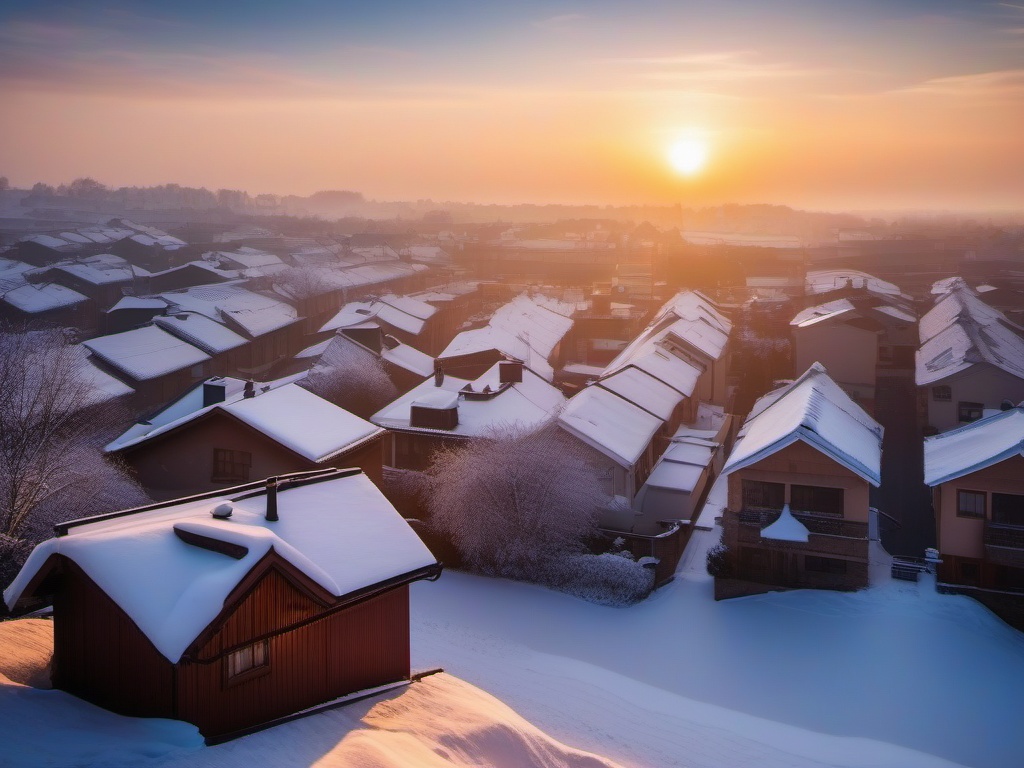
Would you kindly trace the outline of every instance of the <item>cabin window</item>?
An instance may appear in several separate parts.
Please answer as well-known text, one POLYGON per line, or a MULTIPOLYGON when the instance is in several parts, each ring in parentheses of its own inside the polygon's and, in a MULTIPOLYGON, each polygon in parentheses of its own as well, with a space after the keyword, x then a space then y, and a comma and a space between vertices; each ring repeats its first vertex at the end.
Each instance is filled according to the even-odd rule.
POLYGON ((1024 495, 999 493, 992 493, 992 522, 1000 524, 1024 527, 1024 495))
POLYGON ((269 643, 266 639, 244 647, 227 655, 227 677, 229 682, 236 681, 258 675, 269 667, 269 643))
POLYGON ((951 401, 951 387, 944 385, 932 387, 932 397, 934 401, 941 402, 947 402, 951 401))
POLYGON ((791 489, 791 508, 795 511, 801 511, 836 516, 844 516, 844 490, 839 488, 793 485, 791 489))
POLYGON ((743 509, 764 508, 776 510, 783 509, 785 493, 785 484, 768 482, 749 480, 742 480, 743 509))
POLYGON ((982 403, 960 401, 958 404, 958 418, 960 422, 972 422, 982 418, 984 406, 982 403))
POLYGON ((212 482, 223 482, 248 481, 252 464, 252 453, 245 451, 222 449, 214 449, 212 478, 212 482))
POLYGON ((806 571, 826 574, 845 575, 847 571, 847 561, 839 559, 807 555, 804 559, 804 566, 806 571))
POLYGON ((957 501, 957 517, 980 518, 984 518, 986 513, 986 496, 985 492, 972 491, 968 490, 958 490, 957 501))

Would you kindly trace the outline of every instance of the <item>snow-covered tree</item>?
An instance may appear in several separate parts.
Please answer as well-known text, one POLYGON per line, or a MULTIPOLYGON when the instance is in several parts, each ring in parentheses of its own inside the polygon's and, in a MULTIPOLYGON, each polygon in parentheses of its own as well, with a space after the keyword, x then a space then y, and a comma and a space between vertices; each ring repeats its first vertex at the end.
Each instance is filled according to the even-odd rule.
POLYGON ((396 398, 398 393, 380 358, 351 341, 337 337, 332 342, 309 373, 303 385, 313 393, 363 418, 368 418, 396 398))
POLYGON ((608 500, 601 490, 598 474, 586 460, 579 444, 551 425, 533 433, 512 427, 487 439, 478 439, 459 447, 439 450, 427 475, 425 498, 432 526, 454 544, 469 567, 491 575, 544 581, 544 566, 554 559, 584 552, 584 542, 596 532, 597 509, 608 500))
POLYGON ((6 555, 23 551, 22 541, 33 542, 47 535, 55 522, 144 503, 149 499, 123 468, 105 459, 101 448, 127 416, 117 407, 97 400, 94 389, 82 374, 81 359, 59 330, 23 332, 0 331, 0 549, 6 555))

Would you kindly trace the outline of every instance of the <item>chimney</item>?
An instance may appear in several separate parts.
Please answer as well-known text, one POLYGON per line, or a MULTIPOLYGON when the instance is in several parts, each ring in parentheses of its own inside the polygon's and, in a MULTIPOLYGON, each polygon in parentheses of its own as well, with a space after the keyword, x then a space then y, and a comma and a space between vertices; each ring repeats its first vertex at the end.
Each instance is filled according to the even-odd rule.
POLYGON ((499 363, 499 382, 503 384, 508 383, 521 383, 523 379, 523 363, 519 361, 503 361, 499 363))
POLYGON ((254 380, 250 379, 246 381, 244 388, 243 395, 244 398, 254 398, 256 393, 255 390, 255 385, 254 380))
POLYGON ((440 362, 436 362, 435 366, 434 379, 434 383, 435 387, 441 387, 444 379, 444 371, 443 366, 440 362))
POLYGON ((266 478, 266 510, 265 519, 269 522, 276 522, 279 520, 277 504, 277 497, 279 480, 277 476, 266 478))
POLYGON ((203 407, 211 406, 217 403, 224 402, 226 398, 226 385, 221 381, 216 382, 206 382, 203 386, 203 407))

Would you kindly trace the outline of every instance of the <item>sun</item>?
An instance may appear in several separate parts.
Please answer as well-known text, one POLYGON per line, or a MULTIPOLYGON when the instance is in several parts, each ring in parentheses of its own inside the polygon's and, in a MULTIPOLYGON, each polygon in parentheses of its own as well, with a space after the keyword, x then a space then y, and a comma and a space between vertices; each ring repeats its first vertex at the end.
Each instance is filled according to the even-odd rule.
POLYGON ((687 176, 695 175, 703 169, 708 159, 708 146, 705 141, 693 138, 680 139, 672 145, 669 151, 668 158, 673 169, 680 174, 687 176))

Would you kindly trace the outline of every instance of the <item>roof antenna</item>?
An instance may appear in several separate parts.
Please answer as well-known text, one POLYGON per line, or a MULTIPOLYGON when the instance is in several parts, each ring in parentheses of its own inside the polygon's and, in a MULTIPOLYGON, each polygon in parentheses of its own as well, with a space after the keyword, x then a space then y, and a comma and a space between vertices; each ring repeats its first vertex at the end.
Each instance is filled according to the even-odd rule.
POLYGON ((266 510, 265 519, 269 522, 276 522, 279 520, 277 504, 277 498, 279 479, 276 475, 266 479, 266 510))

